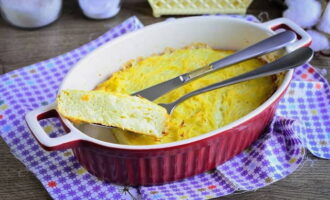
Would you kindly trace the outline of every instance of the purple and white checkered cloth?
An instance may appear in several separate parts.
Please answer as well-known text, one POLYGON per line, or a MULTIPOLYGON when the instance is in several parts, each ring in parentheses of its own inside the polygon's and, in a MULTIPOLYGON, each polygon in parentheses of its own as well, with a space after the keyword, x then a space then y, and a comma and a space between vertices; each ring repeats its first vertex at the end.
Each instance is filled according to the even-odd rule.
MULTIPOLYGON (((329 84, 311 65, 305 65, 296 70, 294 80, 289 87, 288 92, 280 103, 277 111, 277 115, 263 135, 249 148, 229 161, 208 172, 180 181, 159 186, 143 187, 132 187, 122 186, 99 180, 87 172, 77 161, 70 150, 50 152, 44 151, 33 138, 25 123, 24 118, 25 113, 38 107, 54 102, 59 85, 66 74, 75 63, 96 48, 116 37, 144 27, 136 17, 132 17, 95 40, 72 51, 59 56, 0 76, 0 134, 10 148, 12 153, 39 179, 45 188, 54 199, 165 199, 207 199, 227 195, 240 190, 255 190, 282 179, 297 169, 303 161, 306 148, 318 157, 330 159, 330 135, 330 97, 329 84)), ((46 132, 53 138, 60 134, 64 134, 58 121, 54 120, 41 121, 46 132)), ((247 20, 254 21, 252 17, 248 15, 247 20)))

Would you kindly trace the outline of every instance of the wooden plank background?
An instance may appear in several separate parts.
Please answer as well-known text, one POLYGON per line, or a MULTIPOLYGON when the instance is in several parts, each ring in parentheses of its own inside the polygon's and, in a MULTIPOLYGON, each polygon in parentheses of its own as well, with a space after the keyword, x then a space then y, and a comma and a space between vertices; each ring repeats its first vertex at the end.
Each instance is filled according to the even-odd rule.
MULTIPOLYGON (((86 19, 83 15, 78 7, 77 2, 73 0, 65 0, 62 14, 59 20, 50 26, 40 29, 32 31, 21 30, 9 26, 0 18, 0 74, 32 64, 59 55, 76 48, 97 37, 129 17, 135 15, 146 25, 164 20, 166 18, 153 18, 151 8, 145 0, 127 0, 123 1, 122 8, 119 14, 115 18, 99 21, 86 19)), ((307 159, 302 168, 298 170, 286 178, 269 186, 256 191, 237 194, 222 198, 223 199, 254 199, 258 200, 273 199, 295 199, 299 200, 316 199, 330 199, 330 161, 317 158, 308 153, 307 159)), ((37 200, 44 199, 51 199, 46 191, 32 173, 30 172, 11 154, 9 149, 2 139, 0 139, 0 199, 5 200, 10 200, 33 199, 37 200)), ((273 1, 255 0, 249 8, 248 13, 254 14, 264 20, 280 17, 282 12, 283 8, 273 1)), ((319 55, 316 55, 312 62, 316 66, 322 68, 330 69, 330 59, 319 55)), ((326 78, 330 80, 329 73, 326 78)))

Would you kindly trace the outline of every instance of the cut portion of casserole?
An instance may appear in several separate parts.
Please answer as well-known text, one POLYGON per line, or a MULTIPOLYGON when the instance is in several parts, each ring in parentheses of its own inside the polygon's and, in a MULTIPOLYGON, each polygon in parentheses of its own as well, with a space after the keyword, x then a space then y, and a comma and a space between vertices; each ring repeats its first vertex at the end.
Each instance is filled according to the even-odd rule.
MULTIPOLYGON (((146 135, 128 133, 128 131, 114 130, 117 139, 121 144, 142 145, 167 143, 190 138, 204 134, 222 127, 234 121, 239 119, 253 111, 270 97, 277 87, 276 80, 276 76, 271 76, 260 78, 225 87, 195 96, 178 105, 171 115, 167 127, 165 136, 158 140, 146 135)), ((201 67, 232 54, 235 51, 213 49, 207 45, 198 43, 179 49, 166 49, 164 53, 130 61, 120 71, 113 73, 109 79, 96 87, 96 90, 129 94, 133 93, 201 67)), ((167 103, 172 102, 185 94, 200 88, 238 75, 255 69, 265 64, 263 60, 256 58, 230 66, 207 75, 191 82, 170 92, 155 100, 156 103, 167 103)))
POLYGON ((162 137, 168 117, 166 110, 162 107, 141 97, 131 96, 123 94, 105 92, 101 91, 91 91, 69 90, 62 90, 58 96, 57 101, 57 110, 64 117, 76 122, 80 122, 95 123, 108 126, 113 126, 118 127, 124 130, 128 130, 137 133, 155 137, 158 138, 162 137))

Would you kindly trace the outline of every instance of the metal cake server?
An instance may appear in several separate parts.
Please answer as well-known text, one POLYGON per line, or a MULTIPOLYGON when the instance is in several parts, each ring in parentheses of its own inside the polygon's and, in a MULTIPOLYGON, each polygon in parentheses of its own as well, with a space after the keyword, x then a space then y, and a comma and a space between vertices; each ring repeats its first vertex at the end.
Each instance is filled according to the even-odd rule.
POLYGON ((257 78, 271 75, 291 69, 304 64, 304 63, 308 62, 312 59, 313 55, 313 50, 307 47, 303 47, 288 54, 273 62, 267 64, 261 67, 256 69, 234 77, 205 87, 194 91, 187 94, 181 97, 175 101, 171 103, 165 104, 158 104, 165 108, 169 114, 174 110, 176 106, 183 102, 191 97, 207 92, 226 86, 231 85, 245 81, 257 78))
POLYGON ((222 68, 259 56, 263 55, 270 52, 280 49, 293 42, 296 40, 296 34, 291 31, 284 31, 261 41, 253 45, 243 49, 235 53, 220 60, 214 62, 210 64, 190 72, 186 73, 174 78, 158 84, 142 90, 131 95, 138 95, 152 101, 163 95, 168 92, 185 84, 193 80, 215 71, 222 68))

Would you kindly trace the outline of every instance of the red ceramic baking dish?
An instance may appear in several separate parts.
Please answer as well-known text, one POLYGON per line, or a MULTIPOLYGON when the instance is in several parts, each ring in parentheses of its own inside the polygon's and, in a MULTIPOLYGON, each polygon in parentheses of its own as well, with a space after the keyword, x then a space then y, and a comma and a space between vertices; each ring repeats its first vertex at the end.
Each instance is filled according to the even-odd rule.
MULTIPOLYGON (((89 126, 76 126, 65 118, 61 119, 68 134, 51 139, 42 129, 39 120, 51 117, 60 117, 55 110, 55 104, 39 108, 26 114, 26 121, 33 134, 42 147, 51 151, 71 148, 81 165, 98 178, 121 184, 138 185, 153 185, 178 180, 210 170, 241 152, 257 139, 273 117, 277 105, 287 88, 293 75, 293 69, 286 73, 282 83, 271 97, 256 109, 244 117, 216 130, 193 138, 166 144, 138 146, 117 144, 113 136, 107 130, 89 126)), ((296 41, 286 48, 285 53, 310 44, 311 39, 306 32, 291 21, 282 18, 259 24, 227 17, 204 16, 202 17, 191 17, 178 19, 173 21, 154 24, 132 33, 127 34, 104 45, 83 59, 69 72, 61 85, 60 89, 71 89, 92 90, 95 86, 103 81, 116 71, 128 60, 142 56, 149 56, 154 53, 160 53, 167 47, 179 48, 195 42, 204 42, 217 49, 229 49, 238 50, 270 36, 279 28, 294 30, 298 36, 296 41)))

